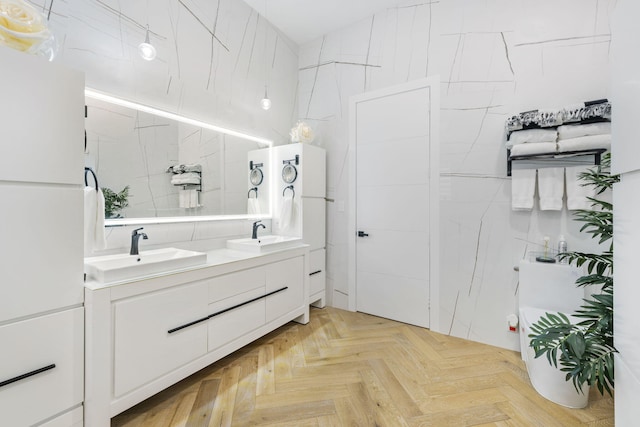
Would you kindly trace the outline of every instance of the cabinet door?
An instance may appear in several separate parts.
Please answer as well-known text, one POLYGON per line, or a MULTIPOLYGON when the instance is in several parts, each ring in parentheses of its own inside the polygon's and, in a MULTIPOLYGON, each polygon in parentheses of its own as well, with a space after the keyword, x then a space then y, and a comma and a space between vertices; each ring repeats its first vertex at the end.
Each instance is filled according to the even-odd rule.
POLYGON ((323 249, 310 252, 310 268, 309 274, 310 278, 309 289, 309 295, 311 296, 325 290, 326 279, 325 264, 325 250, 323 249))
POLYGON ((272 321, 296 308, 308 304, 303 299, 304 273, 303 257, 297 257, 268 265, 266 279, 267 280, 266 291, 268 293, 280 290, 286 287, 286 289, 267 297, 266 303, 266 319, 267 323, 272 321))
MULTIPOLYGON (((69 69, 58 63, 51 63, 42 58, 18 52, 12 49, 0 47, 0 64, 3 64, 0 82, 0 92, 3 100, 0 104, 0 117, 2 117, 2 144, 0 144, 0 158, 6 160, 0 170, 0 180, 73 184, 81 184, 83 175, 84 117, 84 77, 81 72, 69 69)), ((54 205, 29 207, 50 212, 64 205, 59 203, 54 205)))
POLYGON ((33 425, 41 421, 79 405, 83 401, 84 333, 84 308, 78 308, 0 326, 0 341, 2 348, 0 371, 0 392, 0 423, 4 426, 20 426, 33 425))
POLYGON ((207 350, 207 328, 206 324, 208 283, 201 282, 191 285, 187 285, 127 299, 114 303, 114 396, 120 396, 181 366, 205 354, 207 350), (205 321, 186 326, 204 317, 205 321))
POLYGON ((3 244, 0 250, 0 270, 2 274, 2 282, 0 286, 0 323, 8 320, 83 303, 83 283, 82 192, 81 188, 41 187, 0 182, 0 198, 4 207, 0 224, 0 240, 3 244))
POLYGON ((325 244, 326 203, 324 198, 310 198, 302 197, 302 213, 303 235, 302 237, 305 243, 310 245, 310 250, 312 251, 324 248, 325 244))

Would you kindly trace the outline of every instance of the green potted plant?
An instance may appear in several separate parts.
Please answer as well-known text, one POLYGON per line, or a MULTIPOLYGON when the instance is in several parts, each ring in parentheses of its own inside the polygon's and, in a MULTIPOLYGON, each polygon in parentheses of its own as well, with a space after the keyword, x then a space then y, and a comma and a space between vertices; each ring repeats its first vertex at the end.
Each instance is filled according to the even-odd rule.
MULTIPOLYGON (((566 373, 566 381, 571 380, 578 392, 583 384, 595 385, 602 395, 606 391, 610 396, 614 387, 614 354, 617 352, 613 344, 613 204, 596 198, 590 198, 592 209, 575 211, 576 220, 584 223, 580 230, 589 234, 600 243, 610 242, 607 250, 600 254, 577 252, 562 253, 561 257, 578 266, 586 266, 588 274, 579 278, 576 282, 577 286, 595 285, 602 289, 600 293, 592 294, 590 299, 586 299, 574 316, 582 320, 576 324, 572 324, 568 317, 560 313, 548 313, 532 326, 531 343, 537 358, 545 354, 549 363, 566 373)), ((579 178, 585 182, 581 185, 591 186, 596 189, 596 195, 600 195, 619 181, 619 176, 610 174, 610 154, 605 154, 599 166, 581 174, 579 178)))
POLYGON ((103 192, 105 200, 105 218, 116 218, 120 217, 119 212, 123 209, 128 206, 129 187, 127 184, 124 189, 117 193, 110 189, 106 187, 102 187, 103 192))

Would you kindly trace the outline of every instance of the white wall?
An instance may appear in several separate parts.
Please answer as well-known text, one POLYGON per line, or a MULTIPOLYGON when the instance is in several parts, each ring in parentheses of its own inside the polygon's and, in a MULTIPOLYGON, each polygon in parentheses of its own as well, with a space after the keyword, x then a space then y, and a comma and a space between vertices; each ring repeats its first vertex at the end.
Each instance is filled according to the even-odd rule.
POLYGON ((612 153, 613 171, 621 174, 621 182, 614 187, 614 260, 615 269, 614 318, 614 344, 619 352, 615 360, 615 405, 616 425, 637 425, 640 418, 638 399, 640 395, 640 333, 638 329, 638 303, 640 299, 640 289, 638 282, 637 256, 640 252, 640 230, 638 226, 638 213, 640 209, 640 160, 638 144, 637 117, 640 98, 640 33, 636 19, 640 14, 640 4, 632 0, 618 0, 612 28, 613 35, 612 50, 612 97, 614 102, 612 127, 613 137, 612 153))
MULTIPOLYGON (((505 176, 504 122, 507 116, 528 109, 561 107, 576 102, 607 97, 609 92, 609 16, 615 0, 520 1, 504 0, 445 0, 438 2, 405 2, 401 7, 384 10, 367 19, 302 46, 300 50, 299 115, 316 128, 318 143, 328 150, 328 197, 336 202, 329 203, 327 231, 329 294, 334 305, 345 307, 347 299, 347 213, 344 208, 348 199, 348 96, 439 73, 441 80, 441 175, 440 332, 518 350, 518 335, 507 332, 506 315, 517 312, 518 275, 513 268, 528 250, 538 250, 543 236, 548 235, 555 241, 560 233, 566 236, 571 250, 594 248, 591 240, 578 232, 579 227, 566 212, 513 213, 510 208, 511 180, 505 176)), ((409 159, 406 167, 419 167, 409 159)))
MULTIPOLYGON (((59 54, 55 60, 85 72, 87 86, 104 92, 158 108, 272 139, 278 144, 286 141, 290 127, 297 118, 296 100, 298 65, 297 46, 284 37, 244 2, 236 0, 155 0, 151 1, 73 0, 58 2, 35 0, 35 4, 50 16, 50 24, 60 44, 59 54), (147 63, 137 54, 137 45, 144 40, 147 23, 151 32, 151 42, 159 52, 156 60, 147 63), (274 106, 268 111, 262 110, 258 104, 264 93, 265 80, 274 106)), ((219 223, 177 224, 167 226, 148 226, 149 246, 174 241, 200 240, 247 233, 247 220, 219 223)), ((130 227, 109 230, 108 242, 110 251, 127 246, 130 227)))

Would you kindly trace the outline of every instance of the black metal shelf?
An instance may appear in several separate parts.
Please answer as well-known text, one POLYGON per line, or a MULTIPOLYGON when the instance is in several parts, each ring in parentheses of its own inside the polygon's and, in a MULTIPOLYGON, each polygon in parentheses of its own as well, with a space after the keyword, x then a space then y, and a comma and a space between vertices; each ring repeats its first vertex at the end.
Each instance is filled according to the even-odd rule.
POLYGON ((602 154, 608 150, 600 147, 600 149, 595 149, 571 151, 546 153, 531 154, 525 155, 511 155, 511 150, 507 148, 507 176, 511 176, 512 166, 512 161, 527 160, 558 159, 594 155, 594 165, 600 165, 602 154))

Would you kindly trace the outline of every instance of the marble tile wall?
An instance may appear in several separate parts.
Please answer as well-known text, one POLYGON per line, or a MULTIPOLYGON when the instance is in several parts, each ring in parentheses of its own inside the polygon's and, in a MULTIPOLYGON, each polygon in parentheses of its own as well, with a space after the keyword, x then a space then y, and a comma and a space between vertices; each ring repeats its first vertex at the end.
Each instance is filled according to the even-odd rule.
MULTIPOLYGON (((67 0, 63 1, 33 0, 32 4, 38 7, 48 18, 59 44, 56 61, 85 72, 87 87, 154 107, 271 139, 278 143, 286 142, 290 128, 297 118, 298 47, 284 36, 245 3, 237 0, 137 0, 129 1, 105 0, 67 0), (150 40, 157 50, 157 59, 147 62, 138 55, 137 46, 144 40, 147 26, 150 32, 150 40), (262 110, 258 104, 264 93, 266 83, 273 106, 269 111, 262 110)), ((191 241, 246 233, 245 221, 224 221, 216 224, 176 224, 168 226, 152 225, 155 236, 153 244, 181 241, 191 241)), ((109 251, 128 245, 127 230, 109 230, 109 251)), ((209 195, 238 203, 240 193, 237 188, 226 194, 217 194, 213 188, 209 195)), ((123 167, 141 168, 141 165, 122 164, 123 167)), ((214 176, 206 178, 214 183, 219 177, 214 176)), ((241 184, 246 187, 246 172, 241 184)))
POLYGON ((506 176, 504 121, 508 115, 533 108, 553 108, 587 100, 607 97, 609 90, 609 15, 616 2, 612 0, 525 1, 497 0, 442 0, 438 1, 407 1, 394 8, 381 11, 370 18, 301 46, 299 66, 299 116, 316 128, 317 143, 327 149, 328 179, 328 198, 336 201, 328 204, 327 242, 329 291, 334 306, 347 306, 347 213, 343 208, 348 198, 348 101, 350 96, 423 77, 439 74, 441 81, 440 193, 441 219, 439 332, 513 349, 519 349, 518 336, 507 331, 505 316, 517 312, 518 274, 512 269, 528 250, 538 250, 545 234, 555 241, 560 234, 566 235, 570 249, 580 250, 594 247, 593 243, 582 235, 566 210, 559 212, 511 212, 511 181, 506 176))

